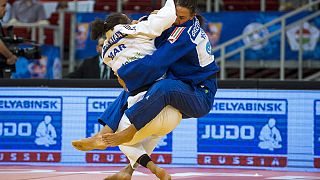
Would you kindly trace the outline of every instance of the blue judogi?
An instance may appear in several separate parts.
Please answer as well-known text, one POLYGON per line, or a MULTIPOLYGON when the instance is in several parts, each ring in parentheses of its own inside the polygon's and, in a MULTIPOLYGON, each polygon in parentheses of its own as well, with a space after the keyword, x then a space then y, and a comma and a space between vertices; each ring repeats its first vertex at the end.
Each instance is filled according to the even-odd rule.
POLYGON ((102 114, 98 119, 98 121, 101 125, 105 126, 106 124, 115 132, 118 128, 118 126, 122 116, 123 116, 124 111, 123 107, 126 105, 129 94, 127 91, 122 91, 120 95, 117 98, 102 114))
MULTIPOLYGON (((139 130, 156 116, 167 105, 171 105, 177 109, 186 117, 200 117, 205 115, 211 110, 217 88, 216 78, 213 77, 219 69, 215 62, 211 53, 211 45, 205 33, 200 27, 199 21, 195 18, 185 23, 180 27, 173 27, 166 31, 155 41, 158 48, 152 55, 148 55, 141 59, 122 66, 118 71, 119 77, 124 80, 129 91, 134 91, 145 85, 154 83, 155 80, 161 77, 166 73, 166 79, 159 81, 152 85, 143 99, 125 111, 125 113, 133 125, 139 130)), ((100 119, 104 121, 109 127, 115 127, 119 122, 121 118, 116 116, 108 117, 103 115, 100 119)))

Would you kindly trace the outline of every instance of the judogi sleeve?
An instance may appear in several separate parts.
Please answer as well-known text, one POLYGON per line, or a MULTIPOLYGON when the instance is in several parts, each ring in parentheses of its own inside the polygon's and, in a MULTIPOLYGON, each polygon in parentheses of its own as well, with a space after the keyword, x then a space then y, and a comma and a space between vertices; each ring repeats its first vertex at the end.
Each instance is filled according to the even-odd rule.
MULTIPOLYGON (((135 31, 134 34, 139 35, 146 36, 153 39, 161 35, 162 32, 167 29, 170 28, 175 21, 176 19, 176 12, 175 5, 173 0, 167 0, 164 6, 156 13, 158 14, 151 14, 146 21, 142 21, 135 25, 129 25, 133 28, 130 29, 135 31)), ((123 33, 131 34, 130 32, 126 32, 124 31, 123 33)))
POLYGON ((168 70, 169 66, 175 62, 188 53, 196 48, 196 44, 192 42, 188 33, 188 29, 184 27, 177 27, 172 33, 168 39, 167 42, 158 49, 151 55, 148 55, 143 58, 124 65, 118 70, 118 74, 121 79, 125 82, 128 89, 130 91, 136 90, 138 88, 152 83, 156 80, 163 76, 164 73, 168 70))

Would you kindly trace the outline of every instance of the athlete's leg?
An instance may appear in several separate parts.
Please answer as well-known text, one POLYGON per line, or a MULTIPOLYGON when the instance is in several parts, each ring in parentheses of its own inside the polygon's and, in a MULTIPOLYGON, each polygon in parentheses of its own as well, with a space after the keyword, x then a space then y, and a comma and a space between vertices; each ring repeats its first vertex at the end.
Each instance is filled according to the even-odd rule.
MULTIPOLYGON (((130 180, 135 169, 129 164, 128 165, 117 173, 112 175, 105 178, 103 179, 106 180, 130 180)), ((171 177, 165 169, 161 168, 154 164, 150 157, 149 156, 150 161, 147 162, 146 167, 147 168, 161 180, 171 180, 171 177)), ((147 155, 145 154, 139 158, 139 160, 143 158, 143 157, 147 155)))
MULTIPOLYGON (((180 112, 171 106, 167 106, 162 110, 160 114, 143 128, 134 136, 133 140, 126 144, 131 144, 129 145, 120 145, 119 147, 122 152, 127 156, 129 160, 131 165, 131 169, 136 169, 138 162, 147 168, 159 178, 162 179, 170 179, 170 175, 163 169, 155 165, 151 160, 150 156, 152 152, 156 146, 161 137, 169 133, 181 122, 182 116, 180 112)), ((117 178, 119 179, 123 177, 128 178, 132 176, 132 171, 127 172, 129 167, 126 168, 114 175, 107 178, 117 178)), ((122 118, 119 125, 118 130, 121 131, 131 124, 127 118, 122 118)))
MULTIPOLYGON (((163 136, 171 132, 180 122, 182 118, 182 116, 180 112, 176 109, 171 106, 166 106, 155 118, 140 130, 138 131, 133 133, 131 140, 128 142, 122 142, 126 144, 123 145, 130 145, 135 144, 150 136, 154 135, 163 136), (156 126, 157 130, 155 131, 156 126)), ((117 136, 121 133, 116 132, 118 133, 112 133, 104 134, 102 137, 104 142, 109 146, 114 146, 118 145, 117 143, 121 142, 122 139, 118 140, 117 138, 122 138, 117 136)), ((130 123, 127 119, 127 124, 130 128, 131 127, 130 123)), ((123 133, 122 129, 126 128, 122 128, 118 130, 123 133)))
MULTIPOLYGON (((161 180, 171 180, 171 177, 165 169, 161 168, 154 164, 150 157, 147 154, 143 154, 139 159, 139 163, 144 164, 141 166, 143 166, 147 168, 161 180)), ((117 173, 113 175, 104 178, 104 180, 130 180, 135 169, 129 164, 128 165, 117 173)))
POLYGON ((146 153, 139 158, 137 162, 141 165, 147 168, 161 180, 170 180, 171 178, 171 177, 165 169, 159 167, 155 164, 153 162, 150 157, 146 153))
POLYGON ((101 139, 102 134, 115 132, 118 128, 119 123, 123 115, 124 110, 123 107, 125 106, 128 99, 128 95, 130 95, 125 91, 123 91, 117 98, 102 114, 99 118, 99 123, 101 123, 104 127, 100 132, 91 137, 78 140, 72 141, 72 145, 77 149, 83 151, 87 151, 95 149, 105 149, 107 146, 101 139))
MULTIPOLYGON (((150 137, 145 138, 142 142, 139 142, 132 145, 119 145, 120 150, 126 155, 130 162, 130 167, 126 167, 119 172, 111 176, 106 178, 107 180, 116 179, 131 179, 133 171, 137 168, 139 164, 139 160, 140 160, 142 156, 149 155, 149 157, 152 151, 155 147, 157 143, 160 139, 161 138, 157 136, 157 138, 153 137, 154 138, 150 137), (144 148, 147 147, 148 153, 144 148)), ((159 176, 165 177, 167 171, 163 171, 156 166, 151 166, 149 167, 152 173, 153 172, 158 172, 157 174, 154 175, 159 176), (162 172, 162 174, 159 173, 162 172)), ((124 118, 120 121, 119 128, 119 130, 125 129, 130 123, 128 119, 124 118)), ((160 130, 162 128, 156 128, 160 126, 154 126, 156 127, 152 129, 156 132, 160 130)))
MULTIPOLYGON (((132 167, 132 168, 136 168, 135 167, 136 162, 141 155, 146 154, 146 152, 141 143, 142 142, 136 142, 136 143, 128 145, 119 145, 119 149, 126 155, 129 160, 132 167)), ((120 122, 118 129, 118 131, 120 131, 124 129, 130 125, 130 122, 124 115, 120 122)), ((158 128, 156 126, 154 129, 155 133, 156 132, 158 128)))
POLYGON ((153 85, 148 91, 144 98, 125 111, 125 113, 129 119, 132 124, 125 130, 119 133, 109 134, 109 145, 115 146, 126 142, 130 141, 135 133, 143 127, 159 113, 166 105, 170 105, 174 107, 187 117, 200 117, 207 114, 211 109, 213 102, 214 96, 216 91, 213 92, 205 88, 192 86, 179 80, 174 80, 166 79, 158 82, 153 85))
POLYGON ((160 140, 161 140, 162 136, 154 135, 152 135, 141 142, 142 145, 148 155, 151 156, 152 153, 160 140))
MULTIPOLYGON (((169 133, 181 122, 182 116, 180 112, 171 106, 168 106, 163 109, 159 115, 144 127, 137 133, 135 135, 133 139, 129 142, 119 146, 120 150, 127 156, 133 166, 137 160, 142 154, 146 154, 150 155, 157 144, 161 137, 169 133)), ((124 116, 121 120, 118 129, 120 131, 124 129, 130 125, 130 121, 124 116)))
MULTIPOLYGON (((134 151, 128 152, 131 150, 126 148, 131 147, 129 146, 128 146, 120 145, 119 147, 122 152, 127 156, 130 162, 127 166, 117 173, 107 177, 103 180, 130 180, 134 171, 138 166, 139 165, 138 162, 132 163, 133 159, 132 157, 131 159, 128 157, 132 156, 128 153, 132 153, 134 151)), ((151 156, 151 154, 155 148, 158 142, 161 138, 160 136, 153 135, 145 139, 140 143, 145 151, 145 153, 139 152, 141 153, 140 156, 138 154, 138 158, 134 158, 134 159, 138 159, 143 155, 146 153, 150 156, 151 156)), ((158 170, 149 164, 149 168, 155 171, 161 172, 162 171, 158 170)), ((162 176, 165 177, 167 173, 162 173, 162 176)))
POLYGON ((139 130, 154 118, 165 106, 170 105, 179 110, 184 116, 197 118, 207 114, 210 111, 213 104, 213 100, 215 93, 208 90, 204 88, 193 86, 189 84, 179 80, 164 79, 156 83, 149 89, 147 93, 142 100, 138 102, 128 109, 125 112, 131 123, 139 130))

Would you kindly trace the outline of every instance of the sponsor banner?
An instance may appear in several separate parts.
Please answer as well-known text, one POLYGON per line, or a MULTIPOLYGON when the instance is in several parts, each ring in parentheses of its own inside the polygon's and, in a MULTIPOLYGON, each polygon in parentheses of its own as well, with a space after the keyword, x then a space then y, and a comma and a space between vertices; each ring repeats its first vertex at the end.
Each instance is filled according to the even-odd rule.
POLYGON ((22 96, 16 96, 12 97, 8 96, 0 96, 0 145, 1 149, 0 156, 0 162, 59 162, 61 154, 61 143, 62 121, 62 97, 44 97, 22 96))
POLYGON ((16 63, 16 72, 12 74, 12 78, 19 79, 24 78, 45 79, 61 79, 62 77, 62 68, 60 56, 60 51, 59 47, 52 46, 48 45, 42 45, 41 48, 41 58, 39 59, 27 59, 23 57, 19 57, 17 62, 16 63))
POLYGON ((0 162, 60 162, 61 160, 61 153, 59 152, 0 152, 0 162))
POLYGON ((90 28, 90 23, 96 19, 99 18, 103 20, 106 18, 107 13, 77 13, 76 16, 77 21, 76 34, 76 41, 75 39, 76 45, 75 43, 76 47, 75 53, 76 59, 81 60, 92 57, 97 55, 96 47, 97 45, 97 41, 91 40, 90 37, 90 33, 91 29, 90 28))
MULTIPOLYGON (((280 30, 280 26, 276 25, 257 31, 257 28, 285 14, 285 12, 221 12, 217 13, 202 13, 206 20, 204 29, 210 40, 212 48, 242 34, 252 32, 251 35, 226 49, 226 53, 244 45, 253 44, 252 47, 246 50, 245 57, 246 60, 255 60, 259 59, 268 60, 272 60, 279 59, 280 55, 280 35, 275 36, 268 40, 264 40, 258 43, 258 40, 277 30, 280 30)), ((90 40, 90 23, 97 18, 105 19, 107 13, 77 13, 76 42, 76 59, 82 60, 96 55, 96 48, 97 42, 90 40)), ((312 37, 316 37, 317 33, 316 29, 319 29, 319 18, 316 18, 309 23, 314 24, 314 28, 304 28, 303 39, 303 46, 310 49, 319 48, 319 45, 313 43, 313 39, 316 43, 316 38, 312 39, 312 37)), ((295 29, 291 30, 288 30, 287 35, 286 50, 286 59, 297 59, 298 55, 296 50, 298 36, 295 29)), ((304 51, 303 55, 304 59, 319 59, 320 55, 318 51, 314 50, 312 51, 304 51)), ((297 20, 310 14, 309 12, 304 12, 288 20, 288 24, 297 20)), ((138 19, 146 14, 128 14, 133 19, 138 19)), ((239 59, 241 55, 236 55, 229 58, 230 59, 239 59)), ((219 57, 221 52, 215 52, 215 57, 219 57)))
MULTIPOLYGON (((213 153, 218 156, 228 154, 231 156, 222 156, 227 159, 239 158, 240 164, 238 165, 246 164, 245 160, 247 156, 257 159, 262 155, 267 162, 276 157, 282 161, 287 158, 287 123, 288 119, 287 112, 287 100, 281 99, 265 99, 225 98, 216 98, 212 110, 207 116, 198 119, 198 163, 202 164, 206 161, 202 157, 213 153)), ((278 166, 283 167, 286 163, 281 162, 279 163, 269 163, 259 164, 262 166, 278 166)), ((227 160, 224 165, 234 165, 232 160, 227 160)), ((216 159, 215 155, 210 158, 216 159)), ((216 161, 210 161, 214 163, 216 161)))
POLYGON ((320 168, 320 100, 316 100, 314 103, 314 156, 315 154, 314 163, 314 167, 316 168, 320 168))
POLYGON ((5 96, 1 96, 0 99, 0 111, 4 111, 5 112, 10 111, 14 111, 18 112, 23 111, 25 112, 30 111, 35 111, 40 112, 38 111, 45 112, 61 112, 62 105, 61 103, 61 99, 59 98, 53 98, 41 97, 37 98, 33 97, 21 97, 5 96))
POLYGON ((262 166, 269 167, 286 167, 287 165, 287 157, 275 157, 277 156, 271 157, 267 156, 263 156, 237 155, 219 155, 199 154, 198 157, 198 164, 205 165, 217 165, 246 166, 259 166, 264 167, 262 166))
POLYGON ((249 24, 243 29, 242 35, 250 33, 250 35, 243 38, 243 42, 245 45, 249 45, 252 44, 251 48, 256 51, 262 49, 269 43, 268 40, 261 41, 257 41, 264 38, 269 35, 269 33, 268 29, 264 28, 262 23, 254 22, 249 24))
MULTIPOLYGON (((86 137, 90 137, 99 132, 103 127, 103 126, 98 123, 98 118, 108 107, 117 97, 87 97, 87 102, 86 137)), ((95 150, 94 153, 90 152, 91 153, 86 153, 86 162, 91 163, 106 163, 110 162, 115 163, 127 163, 127 159, 124 161, 125 156, 118 147, 110 147, 105 150, 95 150)), ((162 162, 162 161, 166 164, 170 164, 172 161, 172 133, 169 133, 160 140, 157 145, 153 153, 156 159, 160 159, 157 161, 162 162), (161 158, 165 158, 162 160, 161 158)))
POLYGON ((299 51, 300 47, 304 50, 302 51, 314 51, 318 40, 319 36, 320 33, 318 28, 314 26, 307 22, 305 22, 301 25, 298 25, 293 27, 293 28, 287 30, 286 33, 286 34, 288 38, 290 47, 292 51, 299 51), (301 45, 300 45, 300 41, 301 41, 301 45))
POLYGON ((204 27, 204 29, 208 37, 211 44, 211 47, 214 47, 218 45, 220 40, 222 28, 222 25, 223 27, 222 23, 217 23, 207 22, 204 27))
MULTIPOLYGON (((86 162, 89 163, 111 163, 128 164, 129 162, 128 158, 122 153, 116 152, 111 152, 107 153, 97 152, 93 153, 91 152, 86 154, 86 162)), ((172 154, 162 153, 156 152, 151 155, 152 160, 157 164, 171 164, 172 162, 172 154)))
MULTIPOLYGON (((263 25, 285 14, 287 12, 220 12, 218 13, 204 13, 202 14, 208 22, 207 24, 213 23, 217 24, 220 23, 222 27, 221 34, 219 31, 219 27, 208 27, 206 28, 213 47, 228 41, 229 40, 242 34, 250 33, 250 35, 242 40, 230 45, 226 50, 226 54, 236 49, 245 45, 253 45, 245 51, 245 60, 277 60, 280 58, 281 34, 274 36, 267 40, 261 40, 266 36, 282 29, 277 23, 267 28, 257 29, 263 25), (214 38, 210 37, 210 33, 213 29, 216 35, 214 38)), ((301 38, 301 43, 303 50, 303 59, 309 59, 318 60, 320 57, 319 44, 318 42, 320 25, 319 20, 319 16, 302 25, 303 27, 296 26, 286 31, 285 59, 296 60, 298 59, 298 52, 300 45, 300 36, 301 38)), ((293 17, 288 19, 287 24, 290 24, 312 13, 307 11, 298 14, 293 17)), ((228 58, 227 60, 240 60, 240 53, 228 58)), ((214 52, 215 57, 219 58, 221 52, 214 52)))
MULTIPOLYGON (((259 59, 266 60, 275 60, 280 58, 280 35, 276 35, 268 40, 263 40, 259 42, 259 40, 276 31, 280 30, 281 26, 275 25, 268 28, 262 28, 262 30, 256 30, 261 26, 285 14, 286 12, 221 12, 217 13, 202 13, 206 20, 204 29, 210 40, 212 48, 242 34, 247 33, 251 33, 251 35, 238 42, 226 49, 226 53, 245 45, 252 44, 251 48, 248 48, 245 53, 245 60, 255 60, 259 59)), ((96 55, 96 48, 97 42, 90 40, 90 23, 97 18, 105 19, 107 13, 77 13, 76 42, 76 50, 75 55, 77 60, 82 60, 96 55)), ((319 44, 316 43, 319 36, 319 17, 318 17, 303 25, 302 34, 302 45, 304 50, 303 55, 303 59, 320 59, 320 52, 315 49, 319 49, 319 44)), ((300 27, 293 27, 292 29, 288 29, 286 33, 287 34, 285 50, 286 59, 297 59, 298 55, 300 31, 300 27)), ((310 14, 310 12, 303 12, 294 17, 288 19, 287 23, 290 24, 310 14)), ((147 14, 128 14, 133 19, 138 19, 147 14)), ((240 59, 240 54, 227 58, 231 60, 240 59)), ((217 59, 220 55, 220 52, 215 52, 214 54, 217 59)))
POLYGON ((228 99, 228 101, 225 100, 227 99, 222 99, 216 98, 213 107, 210 113, 215 114, 226 114, 224 113, 233 114, 257 114, 264 115, 272 113, 272 114, 279 115, 285 115, 287 112, 286 105, 287 107, 287 102, 285 101, 270 100, 264 99, 259 100, 243 99, 228 99))
POLYGON ((320 168, 320 158, 314 158, 314 167, 316 168, 320 168))

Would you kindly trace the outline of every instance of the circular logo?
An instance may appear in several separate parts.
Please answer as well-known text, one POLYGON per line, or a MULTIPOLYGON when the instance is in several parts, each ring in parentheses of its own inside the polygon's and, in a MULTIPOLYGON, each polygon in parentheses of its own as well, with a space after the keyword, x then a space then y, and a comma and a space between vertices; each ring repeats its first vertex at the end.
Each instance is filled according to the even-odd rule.
POLYGON ((267 30, 266 28, 262 28, 263 26, 261 23, 258 23, 254 22, 256 23, 251 23, 244 28, 243 33, 244 34, 250 33, 249 35, 244 37, 243 40, 244 44, 247 45, 251 44, 251 48, 254 50, 259 50, 266 46, 268 42, 268 40, 258 41, 258 40, 263 38, 269 34, 268 28, 267 30), (260 29, 261 27, 262 29, 260 29), (261 30, 258 30, 259 29, 261 30))
POLYGON ((208 41, 206 45, 206 50, 209 55, 212 55, 212 48, 210 42, 208 41))

